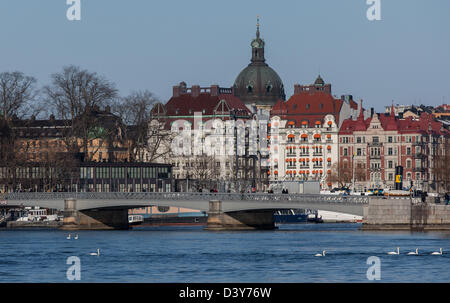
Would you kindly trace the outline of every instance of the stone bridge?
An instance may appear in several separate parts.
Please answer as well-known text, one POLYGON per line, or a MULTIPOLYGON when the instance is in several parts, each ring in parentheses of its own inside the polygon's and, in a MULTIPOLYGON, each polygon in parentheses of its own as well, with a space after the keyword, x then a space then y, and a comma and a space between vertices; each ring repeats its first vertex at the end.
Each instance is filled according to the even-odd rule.
POLYGON ((102 193, 68 192, 49 193, 32 192, 28 193, 11 193, 0 196, 2 203, 8 207, 40 206, 64 211, 65 216, 64 229, 97 229, 128 228, 127 214, 129 209, 151 206, 169 206, 189 208, 208 212, 208 229, 239 229, 258 228, 267 229, 274 228, 273 211, 281 209, 319 209, 363 216, 363 207, 369 203, 369 197, 365 196, 322 195, 304 194, 263 194, 259 193, 247 194, 223 193, 201 193, 169 192, 161 193, 139 192, 112 192, 102 193))

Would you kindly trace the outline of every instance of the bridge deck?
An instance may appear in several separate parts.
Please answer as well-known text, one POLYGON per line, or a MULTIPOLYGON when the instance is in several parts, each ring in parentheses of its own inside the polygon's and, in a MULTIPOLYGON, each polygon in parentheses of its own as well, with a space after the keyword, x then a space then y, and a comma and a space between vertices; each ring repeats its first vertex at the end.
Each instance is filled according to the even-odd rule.
POLYGON ((135 208, 153 205, 160 206, 171 206, 188 208, 209 211, 209 201, 216 200, 222 201, 222 210, 226 212, 233 211, 264 209, 283 209, 290 208, 319 209, 359 215, 363 215, 363 206, 368 203, 370 197, 364 196, 323 195, 305 194, 265 194, 259 193, 247 194, 225 193, 196 193, 174 192, 164 193, 142 192, 110 192, 102 193, 80 192, 62 192, 52 193, 31 192, 27 193, 11 193, 0 196, 0 200, 5 200, 8 206, 37 206, 64 210, 64 200, 72 198, 77 200, 77 210, 105 208, 135 208))

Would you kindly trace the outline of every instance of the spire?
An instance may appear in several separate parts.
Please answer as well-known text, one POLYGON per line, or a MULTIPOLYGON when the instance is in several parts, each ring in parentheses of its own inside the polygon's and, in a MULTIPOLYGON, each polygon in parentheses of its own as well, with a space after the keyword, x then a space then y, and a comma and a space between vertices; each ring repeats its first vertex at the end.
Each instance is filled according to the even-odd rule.
POLYGON ((256 38, 260 38, 260 34, 259 27, 260 26, 259 19, 259 15, 257 15, 257 25, 256 38))
POLYGON ((256 38, 253 39, 251 43, 252 51, 252 57, 251 62, 254 63, 258 62, 258 64, 264 63, 265 62, 264 53, 264 42, 260 37, 260 32, 259 28, 260 24, 259 16, 257 16, 257 25, 256 38))
POLYGON ((394 105, 394 101, 392 101, 391 110, 391 114, 390 112, 391 117, 395 117, 394 105))

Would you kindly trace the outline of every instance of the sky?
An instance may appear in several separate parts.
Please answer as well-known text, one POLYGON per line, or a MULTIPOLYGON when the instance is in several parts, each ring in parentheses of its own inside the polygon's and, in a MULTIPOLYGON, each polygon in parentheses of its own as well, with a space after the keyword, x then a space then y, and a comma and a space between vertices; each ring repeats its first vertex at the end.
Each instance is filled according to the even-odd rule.
POLYGON ((150 90, 165 103, 172 95, 172 86, 184 80, 189 86, 197 84, 203 87, 218 84, 222 87, 231 87, 240 71, 250 63, 251 53, 250 43, 256 33, 256 15, 260 16, 261 34, 266 43, 265 60, 282 78, 287 97, 292 96, 294 84, 312 84, 319 73, 326 82, 332 84, 333 95, 351 94, 356 99, 364 99, 364 107, 373 107, 378 111, 384 111, 384 106, 392 104, 416 104, 437 105, 450 102, 450 0, 381 0, 381 21, 368 21, 366 14, 370 7, 365 0, 229 0, 225 1, 207 0, 81 0, 81 21, 69 21, 65 15, 69 7, 64 0, 0 0, 0 72, 17 70, 37 78, 39 87, 50 83, 51 74, 61 71, 64 66, 73 64, 97 73, 115 83, 121 95, 125 96, 136 90, 150 90))

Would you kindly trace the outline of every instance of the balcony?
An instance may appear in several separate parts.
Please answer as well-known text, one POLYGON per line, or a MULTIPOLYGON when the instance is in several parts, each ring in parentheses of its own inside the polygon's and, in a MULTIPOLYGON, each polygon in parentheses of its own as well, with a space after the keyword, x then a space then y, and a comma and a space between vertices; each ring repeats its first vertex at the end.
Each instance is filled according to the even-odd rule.
POLYGON ((381 155, 378 155, 372 154, 368 156, 370 157, 368 158, 373 159, 381 159, 381 155))
POLYGON ((381 147, 382 145, 382 143, 380 142, 372 142, 368 143, 368 146, 371 147, 381 147))

